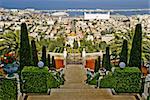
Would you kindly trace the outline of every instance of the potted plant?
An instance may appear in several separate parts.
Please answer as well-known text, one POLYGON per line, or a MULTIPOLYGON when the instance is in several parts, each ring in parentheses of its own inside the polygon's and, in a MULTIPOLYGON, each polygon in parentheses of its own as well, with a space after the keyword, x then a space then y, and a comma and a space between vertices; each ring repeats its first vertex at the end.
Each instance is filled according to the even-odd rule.
POLYGON ((8 77, 13 77, 14 76, 13 73, 14 73, 18 70, 19 64, 16 60, 15 55, 12 53, 8 53, 10 54, 6 54, 1 58, 1 62, 4 66, 3 65, 3 69, 8 75, 8 77))

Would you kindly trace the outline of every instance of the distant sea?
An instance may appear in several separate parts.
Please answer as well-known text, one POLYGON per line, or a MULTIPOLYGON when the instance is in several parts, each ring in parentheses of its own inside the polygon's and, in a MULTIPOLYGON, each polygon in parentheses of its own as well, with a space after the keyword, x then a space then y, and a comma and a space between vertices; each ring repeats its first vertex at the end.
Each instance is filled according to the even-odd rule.
MULTIPOLYGON (((12 9, 20 9, 33 8, 39 10, 49 10, 56 9, 54 10, 67 9, 146 9, 150 8, 150 0, 0 0, 0 7, 12 9)), ((141 14, 150 14, 150 12, 148 11, 143 11, 141 12, 116 12, 113 14, 122 14, 126 15, 141 14)), ((74 16, 82 15, 84 13, 76 12, 72 12, 71 15, 74 16)))

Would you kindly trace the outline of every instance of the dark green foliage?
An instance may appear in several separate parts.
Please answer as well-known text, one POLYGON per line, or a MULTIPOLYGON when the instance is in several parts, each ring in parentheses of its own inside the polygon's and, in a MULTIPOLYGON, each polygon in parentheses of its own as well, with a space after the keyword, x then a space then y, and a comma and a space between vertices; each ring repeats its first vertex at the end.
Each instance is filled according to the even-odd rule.
POLYGON ((31 65, 31 53, 29 41, 27 27, 25 23, 22 23, 21 26, 21 33, 20 40, 21 38, 20 43, 20 69, 21 71, 23 67, 26 66, 31 65))
POLYGON ((134 66, 139 67, 141 66, 141 57, 142 49, 141 51, 142 45, 142 28, 141 24, 137 24, 136 26, 135 33, 132 44, 132 46, 130 54, 129 66, 132 67, 134 66))
POLYGON ((131 67, 127 67, 122 70, 120 68, 116 68, 114 75, 115 79, 116 79, 116 83, 115 88, 114 86, 116 92, 121 93, 127 93, 125 92, 130 93, 139 93, 141 89, 141 73, 139 69, 135 67, 129 68, 131 67))
POLYGON ((112 71, 111 70, 110 57, 109 47, 106 47, 106 54, 105 58, 106 56, 105 60, 106 59, 105 64, 104 68, 105 66, 106 70, 112 71))
POLYGON ((53 51, 53 52, 58 53, 63 53, 64 47, 56 47, 53 51))
POLYGON ((44 45, 42 48, 42 60, 44 64, 45 67, 46 65, 46 47, 44 45))
POLYGON ((17 100, 17 84, 15 79, 10 79, 12 80, 8 79, 0 79, 0 100, 17 100))
POLYGON ((116 83, 116 81, 114 77, 110 74, 109 74, 105 76, 104 77, 100 82, 100 87, 103 88, 114 88, 114 87, 116 83))
POLYGON ((96 73, 95 73, 94 77, 92 79, 88 79, 88 82, 87 80, 88 84, 93 85, 97 84, 100 74, 98 72, 96 73))
POLYGON ((139 69, 134 67, 130 68, 131 67, 127 67, 122 70, 121 69, 116 67, 116 69, 114 73, 115 74, 110 75, 110 74, 104 77, 100 82, 100 87, 107 88, 114 88, 117 93, 140 93, 141 89, 141 73, 139 69))
POLYGON ((36 48, 35 41, 33 40, 31 41, 32 51, 32 57, 33 65, 36 66, 37 66, 38 62, 38 57, 36 48))
POLYGON ((32 67, 34 66, 28 67, 27 66, 23 69, 22 74, 22 78, 24 82, 23 85, 22 89, 23 87, 23 92, 26 93, 46 93, 48 88, 47 87, 47 82, 48 76, 46 76, 50 73, 48 73, 48 69, 45 67, 41 69, 37 67, 32 67))
MULTIPOLYGON (((36 67, 32 66, 28 67, 30 66, 27 67, 27 66, 23 69, 22 74, 22 78, 24 81, 23 86, 22 84, 23 92, 26 93, 47 93, 47 90, 50 88, 55 88, 61 85, 62 81, 65 81, 63 80, 59 80, 62 78, 57 78, 56 75, 52 74, 54 73, 50 73, 49 74, 48 69, 47 67, 41 68, 43 69, 36 67)), ((59 75, 58 77, 60 77, 59 75)))
POLYGON ((100 61, 101 63, 100 59, 100 55, 97 60, 95 62, 95 67, 94 71, 95 73, 99 71, 100 67, 100 61))
POLYGON ((127 40, 124 40, 123 43, 122 50, 120 56, 120 62, 124 62, 127 66, 128 56, 128 44, 127 40))
POLYGON ((48 54, 48 66, 49 70, 51 65, 50 64, 50 54, 48 54))
POLYGON ((106 54, 103 54, 102 65, 102 67, 105 67, 106 59, 106 54))
POLYGON ((107 43, 105 41, 101 41, 99 44, 99 46, 101 50, 105 50, 107 46, 107 43))
POLYGON ((59 87, 59 86, 64 84, 64 78, 62 77, 60 77, 60 73, 59 72, 55 74, 57 75, 55 75, 51 72, 49 75, 47 83, 48 84, 48 88, 55 88, 59 87))
POLYGON ((56 68, 55 65, 54 55, 53 57, 52 55, 52 67, 55 68, 56 68))
POLYGON ((91 53, 99 51, 99 44, 98 43, 94 43, 90 40, 82 39, 84 40, 80 40, 80 46, 81 44, 80 48, 82 49, 85 48, 87 53, 91 53))
POLYGON ((78 42, 76 41, 74 41, 73 45, 74 45, 73 49, 77 49, 78 47, 78 42))

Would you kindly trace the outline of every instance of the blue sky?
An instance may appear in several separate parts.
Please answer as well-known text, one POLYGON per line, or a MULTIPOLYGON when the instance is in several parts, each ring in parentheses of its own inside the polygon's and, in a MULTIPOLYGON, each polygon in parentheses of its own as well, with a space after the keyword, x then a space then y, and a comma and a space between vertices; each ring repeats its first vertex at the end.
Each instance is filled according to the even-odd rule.
POLYGON ((44 9, 62 9, 79 8, 91 8, 96 9, 94 8, 105 9, 120 9, 137 8, 150 8, 150 0, 0 0, 0 7, 11 8, 27 8, 44 9))

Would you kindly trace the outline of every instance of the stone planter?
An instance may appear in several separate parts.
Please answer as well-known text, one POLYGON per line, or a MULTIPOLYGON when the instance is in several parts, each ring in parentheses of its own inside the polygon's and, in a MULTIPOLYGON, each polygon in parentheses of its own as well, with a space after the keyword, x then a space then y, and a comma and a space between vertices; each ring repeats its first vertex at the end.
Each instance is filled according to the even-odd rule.
POLYGON ((8 75, 8 77, 13 77, 15 72, 18 70, 19 65, 15 63, 11 64, 8 64, 4 66, 4 70, 8 75))

